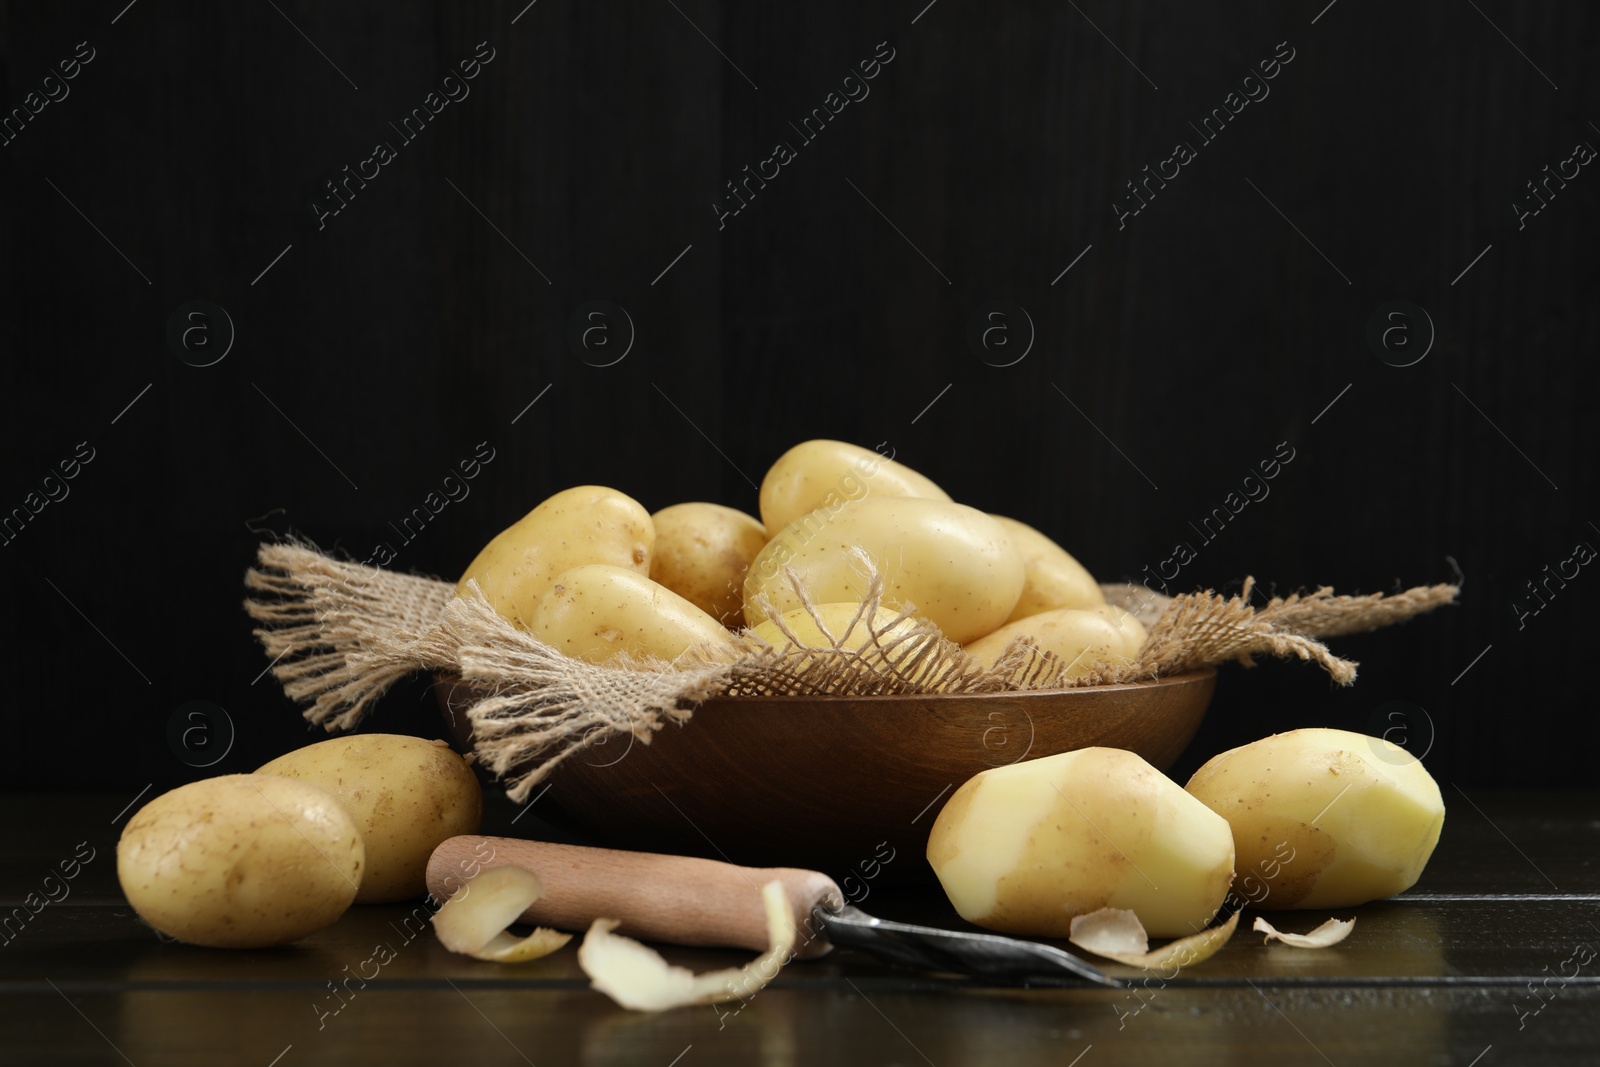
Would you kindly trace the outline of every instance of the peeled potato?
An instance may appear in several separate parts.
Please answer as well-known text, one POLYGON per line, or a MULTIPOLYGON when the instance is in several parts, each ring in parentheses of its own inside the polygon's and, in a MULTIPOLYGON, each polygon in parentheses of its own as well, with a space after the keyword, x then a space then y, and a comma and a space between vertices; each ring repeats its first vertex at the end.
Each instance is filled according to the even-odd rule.
POLYGON ((951 498, 936 484, 911 468, 864 448, 841 441, 813 439, 794 446, 776 461, 763 479, 759 494, 759 510, 766 530, 775 532, 818 508, 833 513, 845 504, 868 496, 924 498, 948 502, 951 498))
POLYGON ((1106 603, 1103 593, 1090 572, 1069 553, 1046 535, 1020 521, 1003 516, 995 515, 1023 559, 1026 576, 1023 592, 1007 621, 1011 622, 1047 611, 1063 608, 1091 608, 1106 603))
POLYGON ((651 515, 655 531, 655 543, 650 565, 649 577, 692 603, 731 629, 743 626, 742 587, 748 566, 768 541, 765 529, 758 520, 736 509, 709 503, 684 503, 665 508, 651 515))
POLYGON ((468 566, 457 586, 460 594, 469 578, 476 580, 495 612, 525 630, 534 606, 557 575, 579 565, 604 564, 627 568, 647 576, 656 535, 649 513, 636 500, 614 489, 593 485, 576 487, 554 494, 489 542, 468 566))
POLYGON ((1133 910, 1151 937, 1176 937, 1196 933, 1217 913, 1233 878, 1234 843, 1227 823, 1134 753, 1097 746, 982 771, 958 789, 935 819, 926 854, 952 904, 965 920, 994 930, 1028 936, 1068 937, 1072 918, 1107 907, 1133 910))
POLYGON ((987 667, 993 667, 1008 644, 1019 636, 1039 650, 1052 653, 1068 664, 1064 676, 1074 678, 1086 674, 1098 665, 1127 663, 1133 658, 1128 649, 1130 637, 1117 622, 1099 611, 1067 608, 1044 612, 1009 623, 992 632, 965 645, 965 650, 987 667))
POLYGON ((331 793, 314 785, 281 777, 256 774, 222 776, 183 785, 150 801, 129 820, 118 843, 117 870, 122 890, 140 917, 161 933, 193 944, 225 948, 256 948, 292 942, 333 924, 354 900, 364 867, 364 846, 354 821, 331 793))
POLYGON ((637 659, 674 661, 692 648, 731 649, 735 639, 723 625, 689 601, 635 571, 615 566, 591 565, 573 568, 559 575, 533 607, 526 628, 535 637, 568 656, 600 664, 625 653, 637 659))
POLYGON ((1230 823, 1236 844, 1239 879, 1254 878, 1266 891, 1252 906, 1264 909, 1323 909, 1347 907, 1396 894, 1415 884, 1438 841, 1445 813, 1439 787, 1417 758, 1389 741, 1347 731, 1317 728, 1288 731, 1220 754, 1203 765, 1187 783, 1187 790, 1230 823))
POLYGON ((791 570, 815 603, 862 602, 869 585, 863 563, 851 550, 863 549, 883 580, 883 606, 898 609, 909 604, 955 642, 967 641, 994 630, 1008 616, 1024 584, 1023 562, 998 523, 979 510, 946 501, 899 497, 869 497, 830 514, 819 508, 781 529, 751 564, 745 582, 744 611, 752 627, 765 619, 769 607, 781 613, 803 604, 790 579, 791 570))
POLYGON ((434 848, 449 837, 478 832, 483 809, 480 783, 463 758, 442 742, 391 734, 361 734, 325 740, 291 752, 262 766, 257 773, 296 779, 318 785, 332 793, 352 817, 364 842, 366 865, 356 900, 362 903, 389 902, 421 895, 425 890, 425 868, 434 848))

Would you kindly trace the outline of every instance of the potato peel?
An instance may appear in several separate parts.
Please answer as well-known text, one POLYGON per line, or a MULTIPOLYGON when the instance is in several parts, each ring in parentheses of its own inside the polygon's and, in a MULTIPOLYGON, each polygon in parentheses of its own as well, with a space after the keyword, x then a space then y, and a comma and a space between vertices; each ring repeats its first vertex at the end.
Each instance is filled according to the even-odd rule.
POLYGON ((1254 919, 1253 930, 1265 933, 1264 944, 1277 940, 1294 947, 1313 949, 1326 948, 1343 941, 1353 929, 1356 919, 1346 921, 1330 919, 1307 934, 1284 933, 1277 930, 1262 917, 1254 919))
POLYGON ((635 940, 612 932, 621 921, 602 917, 594 921, 578 951, 578 962, 596 990, 603 992, 624 1008, 640 1011, 661 1011, 683 1006, 712 1003, 749 997, 769 983, 792 956, 796 937, 794 917, 781 883, 775 880, 764 885, 762 895, 767 916, 770 950, 746 966, 695 974, 685 968, 669 965, 657 952, 635 940))
POLYGON ((1153 951, 1148 949, 1148 935, 1133 910, 1110 908, 1103 908, 1071 919, 1069 939, 1071 943, 1088 952, 1132 966, 1147 969, 1164 968, 1171 964, 1181 969, 1209 958, 1231 939, 1237 927, 1239 915, 1236 911, 1224 924, 1173 941, 1153 951))
POLYGON ((440 942, 450 951, 493 962, 516 963, 541 958, 564 946, 573 935, 542 927, 523 938, 514 937, 507 929, 544 891, 534 873, 521 868, 506 866, 485 870, 469 881, 446 902, 433 917, 435 932, 440 942))

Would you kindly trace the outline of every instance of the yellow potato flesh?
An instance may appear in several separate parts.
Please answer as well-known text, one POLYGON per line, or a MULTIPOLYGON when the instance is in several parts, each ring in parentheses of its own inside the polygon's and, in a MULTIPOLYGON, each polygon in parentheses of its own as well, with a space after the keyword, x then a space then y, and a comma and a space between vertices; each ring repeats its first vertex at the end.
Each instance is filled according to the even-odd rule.
POLYGON ((948 502, 951 498, 933 482, 911 468, 859 446, 835 440, 810 440, 794 446, 775 462, 764 477, 759 493, 759 509, 766 531, 775 532, 818 508, 831 513, 848 503, 874 496, 923 498, 948 502))
POLYGON ((1007 622, 1061 608, 1091 608, 1106 603, 1103 593, 1090 572, 1069 553, 1046 535, 1015 519, 995 515, 1023 559, 1026 576, 1024 590, 1007 622))
POLYGON ((739 510, 709 503, 686 503, 665 508, 651 516, 656 536, 649 572, 651 579, 685 598, 729 628, 743 626, 742 601, 743 580, 750 563, 767 543, 766 530, 759 521, 739 510))
POLYGON ((120 838, 117 853, 118 878, 131 906, 156 930, 180 940, 213 948, 256 948, 292 942, 333 924, 354 900, 364 867, 364 845, 354 822, 332 794, 312 784, 269 775, 229 775, 186 784, 150 801, 129 820, 120 838))
POLYGON ((1127 663, 1132 659, 1127 649, 1129 638, 1119 624, 1098 611, 1079 609, 1057 609, 1014 621, 964 646, 965 650, 986 667, 993 667, 1008 644, 1019 636, 1039 650, 1052 653, 1067 665, 1065 677, 1079 677, 1099 665, 1127 663))
POLYGON ((464 760, 443 742, 391 734, 361 734, 326 740, 288 753, 260 767, 257 773, 297 779, 322 787, 335 796, 354 821, 363 840, 366 862, 356 901, 363 903, 390 902, 421 895, 425 890, 425 868, 433 849, 449 837, 477 832, 481 824, 482 794, 479 782, 464 760))
POLYGON ((605 564, 627 568, 648 576, 655 535, 649 513, 635 500, 616 490, 598 486, 577 486, 551 496, 488 543, 467 568, 458 584, 458 596, 465 591, 466 580, 475 579, 498 614, 525 630, 535 604, 556 576, 574 567, 589 564, 605 564))
POLYGON ((1087 748, 983 771, 956 791, 935 820, 926 854, 952 904, 964 919, 989 929, 1026 936, 1068 936, 1072 918, 1108 907, 1133 910, 1151 937, 1176 937, 1196 933, 1213 917, 1227 894, 1234 867, 1233 839, 1226 822, 1136 755, 1119 749, 1087 748))
POLYGON ((638 659, 674 661, 692 648, 731 649, 733 637, 721 623, 682 597, 632 570, 602 565, 576 567, 559 575, 534 607, 526 627, 532 635, 566 655, 595 663, 605 663, 624 653, 638 659))
POLYGON ((964 642, 996 629, 1008 616, 1023 587, 1024 573, 1021 559, 998 523, 980 511, 954 503, 916 498, 873 497, 843 507, 831 517, 819 509, 785 526, 752 562, 745 583, 745 618, 754 627, 768 614, 759 596, 778 614, 803 605, 787 571, 793 570, 810 599, 817 603, 862 602, 870 585, 862 564, 850 550, 864 549, 883 581, 883 605, 895 610, 911 604, 953 641, 964 642))
POLYGON ((1325 909, 1351 906, 1399 893, 1416 883, 1438 840, 1444 817, 1443 795, 1419 760, 1392 742, 1347 731, 1320 728, 1289 731, 1219 754, 1200 768, 1185 786, 1189 792, 1230 822, 1236 846, 1240 895, 1260 909, 1325 909))

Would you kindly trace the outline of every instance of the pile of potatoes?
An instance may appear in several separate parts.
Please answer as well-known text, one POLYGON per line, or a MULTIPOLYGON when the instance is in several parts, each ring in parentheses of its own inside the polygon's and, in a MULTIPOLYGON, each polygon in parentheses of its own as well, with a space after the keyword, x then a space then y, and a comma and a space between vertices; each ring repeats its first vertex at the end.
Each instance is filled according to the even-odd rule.
POLYGON ((482 789, 466 761, 443 742, 398 735, 362 734, 322 741, 274 759, 251 774, 226 775, 190 783, 155 798, 133 815, 120 837, 117 854, 119 883, 133 908, 155 929, 179 940, 210 947, 256 948, 292 942, 334 923, 352 903, 392 902, 422 895, 427 859, 444 839, 480 829, 482 789))
POLYGON ((768 471, 759 489, 759 518, 713 503, 681 503, 650 514, 636 501, 615 489, 584 485, 555 494, 494 538, 466 568, 457 590, 464 596, 472 580, 502 617, 568 656, 599 664, 625 657, 671 663, 694 648, 713 655, 733 647, 733 633, 748 626, 775 646, 838 647, 868 592, 867 559, 883 581, 882 607, 894 613, 909 608, 989 667, 1015 637, 1060 657, 1072 677, 1135 657, 1147 634, 1130 614, 1107 604, 1097 582, 1075 558, 1045 535, 1019 521, 958 504, 928 478, 893 460, 845 442, 812 439, 789 450, 768 471))

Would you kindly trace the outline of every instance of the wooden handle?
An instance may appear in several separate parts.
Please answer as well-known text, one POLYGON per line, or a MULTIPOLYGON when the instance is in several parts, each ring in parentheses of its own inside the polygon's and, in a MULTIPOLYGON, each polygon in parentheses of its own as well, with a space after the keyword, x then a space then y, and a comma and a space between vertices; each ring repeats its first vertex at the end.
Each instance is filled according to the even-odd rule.
POLYGON ((427 890, 441 902, 482 870, 512 865, 532 871, 543 884, 544 895, 523 913, 522 921, 577 933, 585 932, 596 917, 621 920, 618 932, 637 939, 691 946, 738 947, 763 952, 770 948, 761 888, 774 879, 782 883, 797 925, 796 956, 808 959, 830 951, 824 932, 815 928, 810 912, 817 903, 839 908, 844 901, 838 886, 821 872, 789 868, 746 868, 712 860, 567 845, 511 838, 465 835, 443 841, 432 854, 427 869, 427 890))

